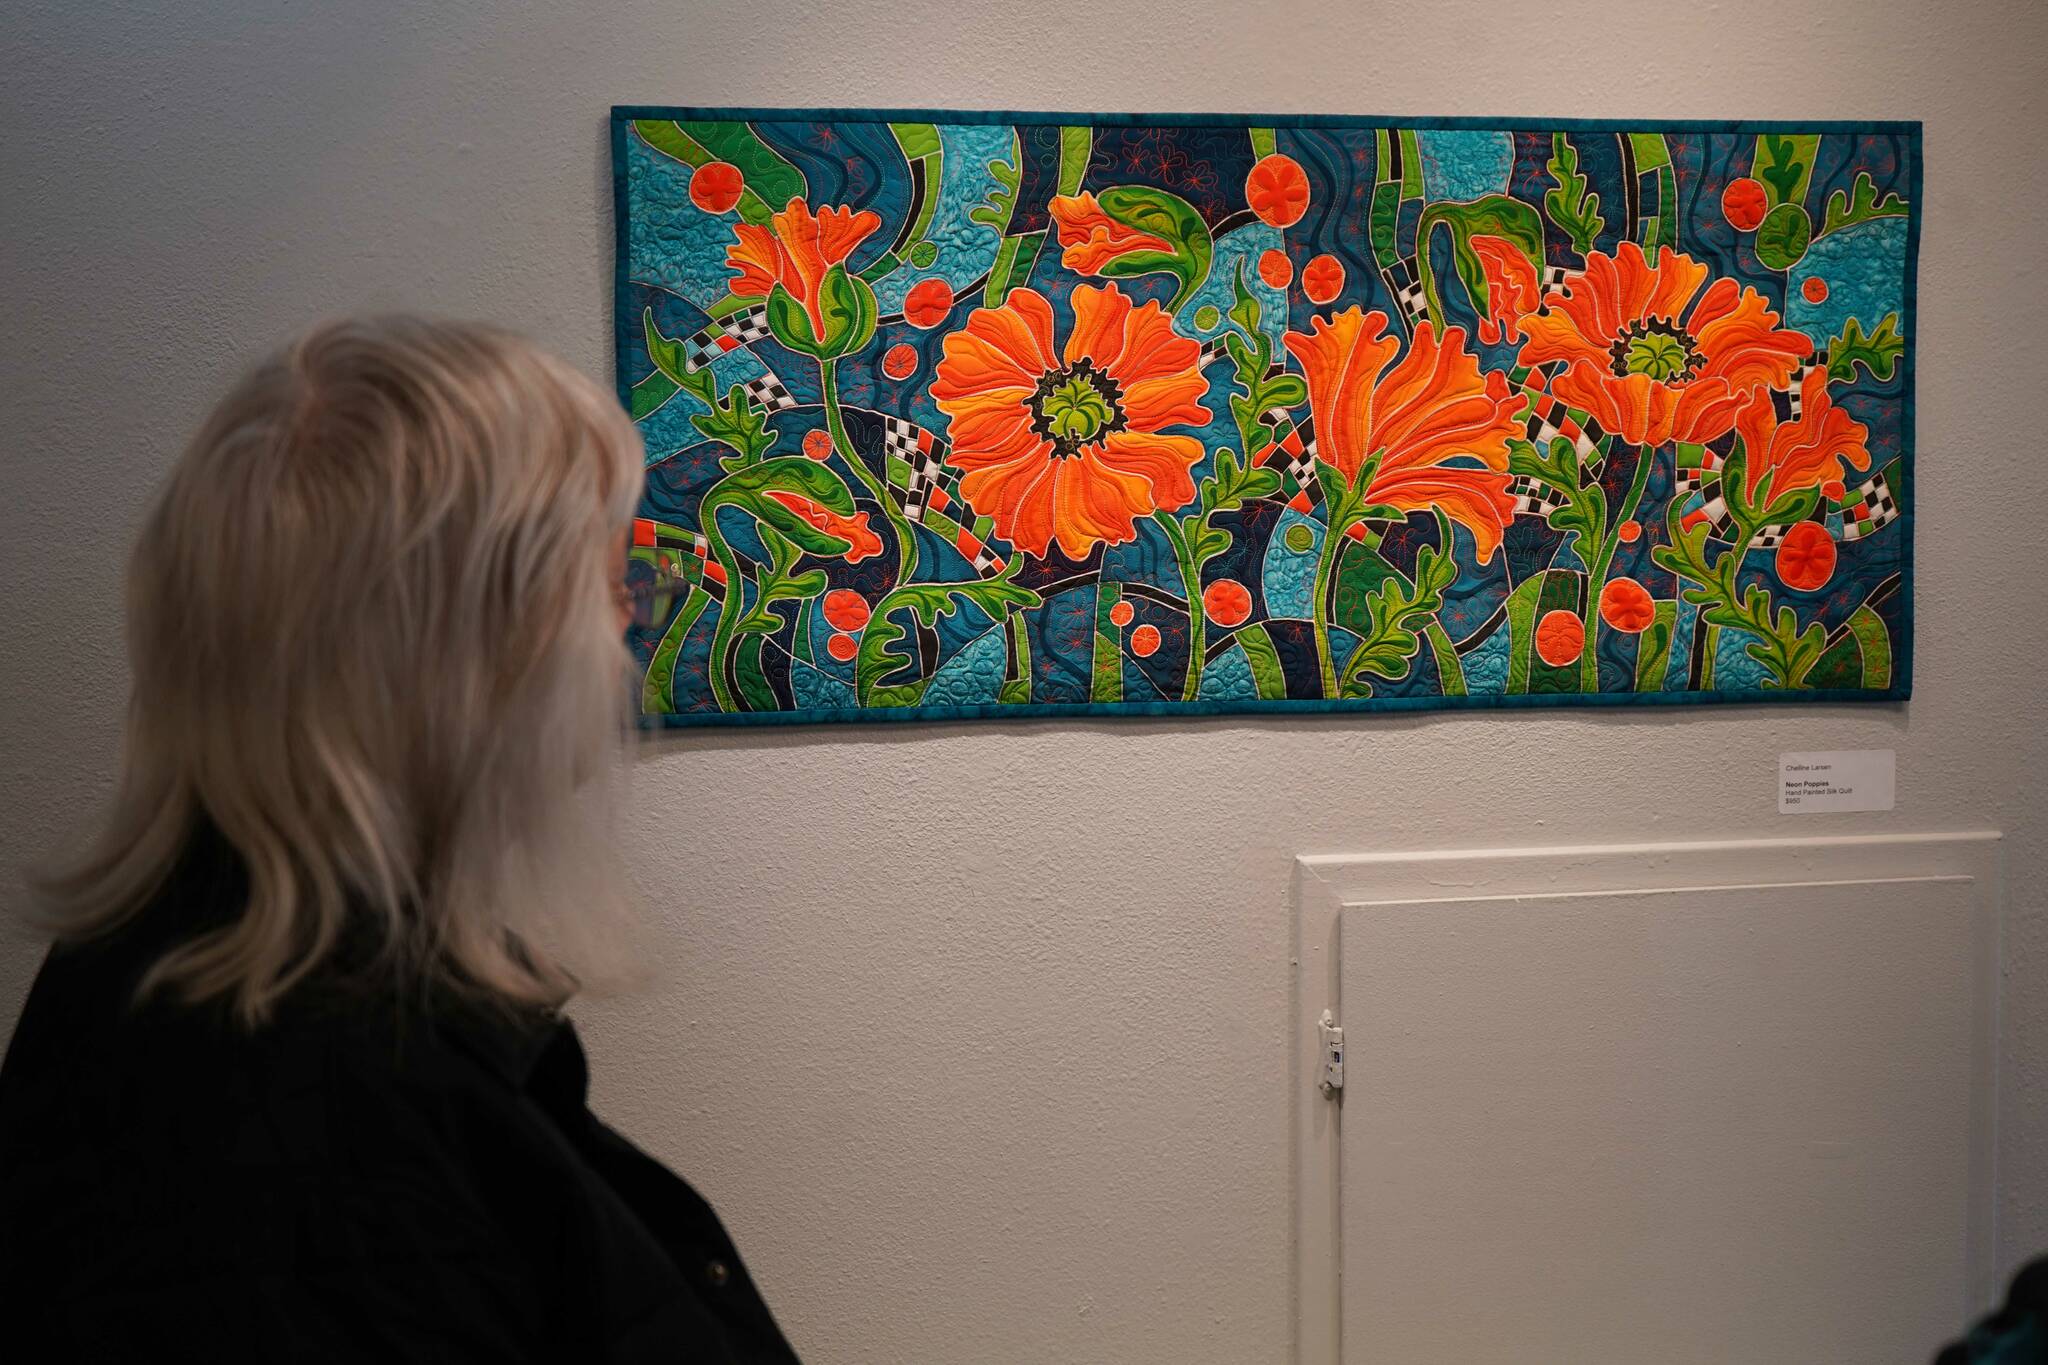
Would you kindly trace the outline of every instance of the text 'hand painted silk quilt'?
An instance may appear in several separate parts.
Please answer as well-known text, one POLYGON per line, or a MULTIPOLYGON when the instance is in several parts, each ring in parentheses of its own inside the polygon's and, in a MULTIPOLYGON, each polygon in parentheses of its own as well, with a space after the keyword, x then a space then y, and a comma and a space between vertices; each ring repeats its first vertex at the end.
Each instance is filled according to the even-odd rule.
POLYGON ((680 722, 1662 701, 1901 699, 1909 692, 1912 391, 1921 141, 1918 124, 1720 124, 618 109, 614 114, 619 388, 646 442, 647 483, 628 573, 655 608, 633 632, 646 714, 680 722))

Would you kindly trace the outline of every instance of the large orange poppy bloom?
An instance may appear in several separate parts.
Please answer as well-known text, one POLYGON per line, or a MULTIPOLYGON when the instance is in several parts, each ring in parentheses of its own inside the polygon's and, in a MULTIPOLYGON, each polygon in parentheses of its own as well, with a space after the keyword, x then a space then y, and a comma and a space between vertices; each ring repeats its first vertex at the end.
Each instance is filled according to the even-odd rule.
POLYGON ((1507 490, 1508 441, 1521 433, 1515 416, 1525 400, 1510 393, 1505 377, 1496 371, 1481 375, 1477 360, 1465 350, 1463 329, 1447 328, 1440 343, 1431 324, 1419 324, 1407 354, 1389 368, 1400 346, 1397 339, 1383 335, 1388 316, 1354 307, 1332 316, 1312 318, 1310 333, 1286 332, 1282 341, 1303 367, 1309 392, 1317 459, 1335 467, 1350 485, 1356 482, 1369 456, 1379 457, 1364 493, 1366 502, 1411 511, 1437 507, 1472 531, 1481 563, 1490 561, 1514 512, 1515 500, 1507 490), (1446 464, 1461 457, 1479 462, 1482 468, 1446 464))
POLYGON ((1583 270, 1567 276, 1562 288, 1536 295, 1534 265, 1512 242, 1474 238, 1473 245, 1488 278, 1488 331, 1525 336, 1519 360, 1530 366, 1564 361, 1566 369, 1549 384, 1553 397, 1592 414, 1602 427, 1632 444, 1705 443, 1729 432, 1750 390, 1785 387, 1797 365, 1813 353, 1813 342, 1803 334, 1778 327, 1780 319, 1757 291, 1724 277, 1707 284, 1709 267, 1664 246, 1653 266, 1636 243, 1623 243, 1616 254, 1590 253, 1583 270))
POLYGON ((1095 544, 1133 540, 1137 518, 1183 506, 1196 496, 1190 472, 1204 451, 1196 437, 1163 434, 1165 426, 1209 423, 1198 343, 1176 334, 1157 301, 1137 308, 1113 283, 1105 288, 1077 285, 1070 297, 1076 321, 1062 348, 1056 345, 1053 307, 1032 288, 1014 289, 1000 309, 975 309, 964 328, 947 336, 930 395, 950 420, 951 462, 965 471, 960 490, 978 513, 993 516, 997 533, 1020 550, 1042 558, 1054 540, 1066 556, 1079 559, 1095 544))
POLYGON ((1814 367, 1802 384, 1800 417, 1780 423, 1768 391, 1752 390, 1734 423, 1745 448, 1745 487, 1752 500, 1765 473, 1775 474, 1770 492, 1773 498, 1804 489, 1821 487, 1844 478, 1843 461, 1865 470, 1871 462, 1867 428, 1831 402, 1826 393, 1827 375, 1825 367, 1814 367))
POLYGON ((728 287, 734 296, 766 298, 778 282, 807 310, 815 335, 824 336, 826 325, 820 305, 820 285, 829 267, 843 263, 858 245, 881 226, 880 216, 872 211, 828 206, 813 213, 801 197, 792 197, 782 211, 771 216, 771 227, 745 223, 735 224, 736 242, 727 249, 727 262, 738 274, 728 287))

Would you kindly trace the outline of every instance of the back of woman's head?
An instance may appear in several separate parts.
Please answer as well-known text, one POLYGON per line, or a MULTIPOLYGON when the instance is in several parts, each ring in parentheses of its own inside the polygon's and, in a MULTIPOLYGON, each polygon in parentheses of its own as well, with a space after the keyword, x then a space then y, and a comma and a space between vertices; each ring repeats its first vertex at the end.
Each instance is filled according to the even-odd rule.
POLYGON ((42 883, 51 928, 73 937, 116 926, 149 902, 196 834, 210 822, 247 870, 248 903, 225 927, 188 937, 155 963, 143 986, 189 1000, 226 999, 252 1024, 332 951, 352 917, 375 928, 384 967, 523 1003, 560 1000, 575 984, 566 915, 593 914, 619 899, 592 804, 624 735, 626 656, 613 606, 612 560, 639 492, 639 439, 615 401, 573 370, 513 335, 480 326, 397 318, 325 324, 257 367, 215 408, 184 453, 144 527, 127 571, 127 613, 133 688, 122 770, 108 822, 85 857, 42 883))

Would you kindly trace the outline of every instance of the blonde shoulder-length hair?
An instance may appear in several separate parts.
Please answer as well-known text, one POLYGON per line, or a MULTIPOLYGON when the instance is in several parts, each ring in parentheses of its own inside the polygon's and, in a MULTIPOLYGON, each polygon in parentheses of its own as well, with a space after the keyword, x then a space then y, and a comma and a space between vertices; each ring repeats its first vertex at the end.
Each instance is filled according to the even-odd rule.
POLYGON ((641 485, 641 442, 617 401, 578 372, 514 335, 485 326, 395 317, 323 324, 255 368, 217 406, 185 450, 141 531, 125 581, 132 692, 118 787, 103 827, 82 857, 39 879, 45 926, 66 939, 104 933, 148 905, 209 821, 247 871, 247 903, 222 927, 182 937, 145 974, 140 993, 225 1002, 251 1027, 335 949, 352 918, 377 929, 378 964, 412 981, 444 981, 500 1001, 555 1005, 573 992, 608 908, 624 905, 624 880, 606 851, 603 799, 627 734, 627 662, 612 570, 641 485))

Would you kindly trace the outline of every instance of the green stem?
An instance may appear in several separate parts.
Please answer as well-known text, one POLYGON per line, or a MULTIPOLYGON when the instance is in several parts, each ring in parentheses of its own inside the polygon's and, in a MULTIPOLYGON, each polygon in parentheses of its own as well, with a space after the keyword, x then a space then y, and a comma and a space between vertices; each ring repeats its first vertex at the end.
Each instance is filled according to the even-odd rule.
MULTIPOLYGON (((1728 576, 1736 594, 1740 594, 1739 577, 1743 563, 1754 537, 1754 531, 1745 525, 1738 528, 1738 539, 1733 542, 1727 554, 1733 558, 1733 572, 1728 576)), ((1704 653, 1703 687, 1712 688, 1721 629, 1718 624, 1707 624, 1703 628, 1707 631, 1704 653)), ((1703 617, 1707 608, 1702 606, 1700 612, 1703 617)), ((1737 605, 1732 601, 1724 604, 1731 607, 1737 605)))
POLYGON ((1330 585, 1346 527, 1343 517, 1334 514, 1327 526, 1319 553, 1313 587, 1312 618, 1322 682, 1322 695, 1326 700, 1335 699, 1340 695, 1339 681, 1334 664, 1330 635, 1329 604, 1330 585))
POLYGON ((1189 655, 1184 680, 1182 701, 1193 701, 1198 698, 1206 643, 1206 615, 1201 598, 1200 567, 1195 561, 1183 529, 1172 514, 1162 509, 1155 512, 1155 519, 1165 532, 1173 547, 1187 599, 1190 622, 1189 655))
POLYGON ((676 659, 685 638, 710 602, 709 594, 698 587, 692 585, 682 609, 666 631, 650 659, 642 689, 642 713, 649 715, 667 714, 674 710, 673 679, 676 659))
POLYGON ((1433 616, 1426 625, 1426 636, 1433 652, 1438 669, 1442 694, 1448 696, 1464 696, 1468 690, 1460 658, 1453 643, 1439 622, 1433 616))
POLYGON ((898 555, 897 584, 912 582, 917 562, 917 541, 913 530, 899 505, 889 493, 883 480, 872 471, 854 450, 845 428, 839 397, 835 361, 820 361, 821 388, 829 432, 842 459, 854 471, 889 523, 897 541, 898 555))
POLYGON ((706 539, 726 577, 720 612, 712 643, 709 663, 713 691, 721 711, 731 713, 741 710, 725 681, 725 660, 737 632, 738 617, 744 605, 744 581, 737 561, 716 525, 718 505, 714 504, 704 515, 703 524, 706 539))
POLYGON ((1630 487, 1618 512, 1605 526, 1602 541, 1595 560, 1589 567, 1588 591, 1582 617, 1585 643, 1581 663, 1581 691, 1587 693, 1599 692, 1598 659, 1596 646, 1599 621, 1599 599, 1620 542, 1620 527, 1634 518, 1647 485, 1649 474, 1655 463, 1655 449, 1638 449, 1638 461, 1630 487))

